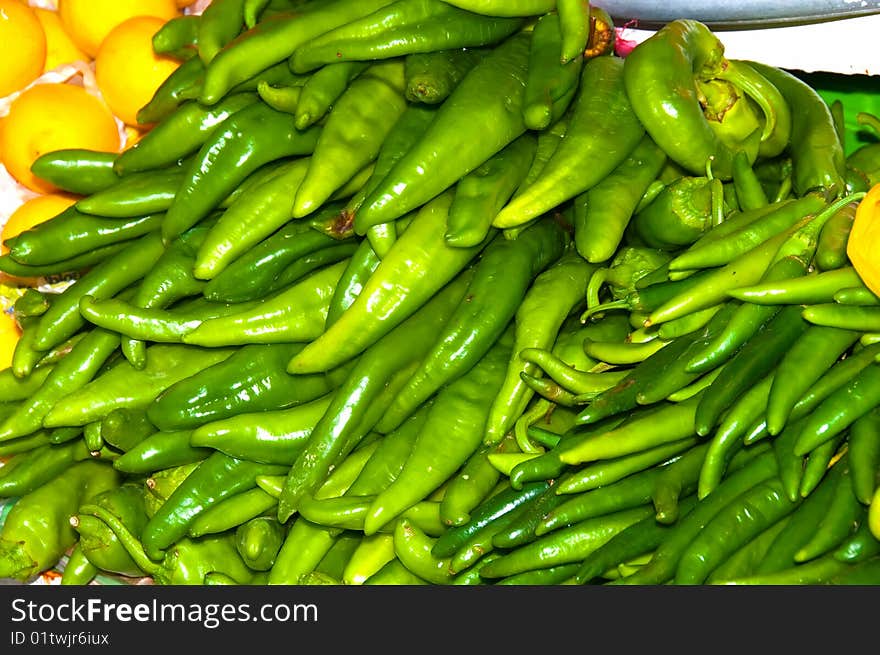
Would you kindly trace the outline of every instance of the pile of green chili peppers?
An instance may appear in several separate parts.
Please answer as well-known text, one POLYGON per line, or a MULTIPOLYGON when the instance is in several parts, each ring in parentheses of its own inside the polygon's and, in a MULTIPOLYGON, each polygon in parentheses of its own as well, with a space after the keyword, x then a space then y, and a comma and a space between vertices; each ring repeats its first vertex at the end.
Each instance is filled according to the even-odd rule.
POLYGON ((154 36, 155 49, 182 61, 138 115, 150 131, 122 154, 63 149, 40 156, 33 171, 80 198, 70 209, 6 241, 0 271, 23 291, 12 310, 23 330, 10 367, 0 373, 0 496, 13 504, 0 529, 0 577, 24 581, 59 566, 63 584, 86 584, 102 574, 165 584, 410 585, 879 584, 880 570, 880 303, 846 259, 846 244, 859 201, 880 178, 876 118, 864 116, 865 141, 846 147, 841 110, 786 70, 726 57, 720 38, 696 20, 674 20, 625 55, 616 53, 614 24, 600 6, 579 0, 215 0, 204 14, 169 22, 154 36), (36 280, 71 279, 62 289, 40 292, 36 280))

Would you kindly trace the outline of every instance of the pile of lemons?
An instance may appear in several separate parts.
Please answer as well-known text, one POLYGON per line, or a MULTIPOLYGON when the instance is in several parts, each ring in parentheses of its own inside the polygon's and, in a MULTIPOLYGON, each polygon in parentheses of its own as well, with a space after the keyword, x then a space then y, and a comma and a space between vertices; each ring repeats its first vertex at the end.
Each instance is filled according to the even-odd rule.
MULTIPOLYGON (((66 147, 115 152, 131 145, 150 128, 136 122, 136 114, 180 62, 168 57, 157 56, 152 49, 152 36, 169 20, 178 16, 196 0, 57 0, 53 2, 30 0, 0 0, 0 41, 9 54, 0 70, 0 101, 4 110, 0 119, 0 163, 22 191, 23 200, 9 216, 0 216, 0 242, 61 212, 78 199, 62 192, 32 175, 30 165, 41 154, 66 147), (93 73, 94 88, 90 88, 77 76, 60 81, 50 73, 73 63, 93 73)), ((18 326, 9 311, 0 311, 0 369, 8 367, 19 336, 18 326)))

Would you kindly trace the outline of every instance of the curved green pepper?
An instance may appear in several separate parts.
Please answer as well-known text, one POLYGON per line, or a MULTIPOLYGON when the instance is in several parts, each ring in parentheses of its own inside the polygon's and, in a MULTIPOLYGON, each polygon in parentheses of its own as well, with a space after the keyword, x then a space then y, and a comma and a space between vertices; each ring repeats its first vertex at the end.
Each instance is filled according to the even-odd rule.
POLYGON ((106 462, 86 460, 69 467, 57 476, 19 499, 13 506, 0 529, 0 578, 14 578, 23 582, 55 566, 68 549, 76 543, 77 535, 69 521, 70 517, 76 513, 81 505, 101 493, 118 485, 120 481, 120 475, 106 462))

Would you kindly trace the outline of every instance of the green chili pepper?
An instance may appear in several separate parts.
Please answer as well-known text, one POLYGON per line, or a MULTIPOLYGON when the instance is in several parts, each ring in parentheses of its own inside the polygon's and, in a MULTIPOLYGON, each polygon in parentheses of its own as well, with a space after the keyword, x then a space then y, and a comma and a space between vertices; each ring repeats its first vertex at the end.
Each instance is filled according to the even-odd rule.
POLYGON ((47 444, 13 456, 0 467, 0 498, 10 498, 23 496, 62 473, 76 462, 91 458, 91 452, 79 441, 73 441, 63 444, 47 444))
POLYGON ((535 374, 540 370, 534 365, 520 360, 519 353, 525 348, 550 348, 555 341, 563 322, 583 298, 588 279, 595 267, 586 262, 572 250, 536 277, 515 312, 515 340, 505 379, 493 403, 485 426, 484 443, 491 445, 500 442, 522 413, 533 395, 531 390, 520 377, 520 373, 535 374))
POLYGON ((433 337, 449 318, 465 293, 471 275, 466 272, 459 275, 411 316, 374 343, 359 357, 345 380, 337 391, 329 408, 315 427, 304 448, 290 469, 279 504, 279 519, 286 520, 295 510, 299 499, 313 491, 338 458, 343 457, 373 427, 420 360, 425 356, 433 343, 433 337), (399 347, 400 339, 405 339, 409 346, 406 350, 399 347))
POLYGON ((391 429, 442 386, 460 376, 485 354, 507 326, 537 276, 561 256, 565 243, 565 234, 554 222, 547 220, 538 223, 528 229, 515 242, 495 237, 480 255, 466 298, 438 338, 434 347, 397 397, 377 427, 381 432, 391 429), (503 296, 499 296, 498 279, 505 279, 503 296))
POLYGON ((574 199, 574 231, 578 252, 589 262, 598 263, 611 259, 622 243, 625 231, 636 210, 637 205, 650 184, 657 176, 666 159, 666 155, 646 134, 624 160, 601 180, 574 199))
POLYGON ((170 469, 175 467, 194 464, 203 460, 213 451, 209 448, 192 447, 189 442, 191 431, 157 431, 114 460, 113 465, 119 471, 130 474, 149 474, 155 471, 170 469))
POLYGON ((775 376, 771 373, 752 386, 735 401, 721 419, 711 438, 701 471, 697 497, 703 498, 717 487, 724 475, 731 459, 744 444, 742 437, 753 421, 759 418, 766 408, 768 395, 775 376))
POLYGON ((497 44, 521 28, 524 22, 519 18, 487 17, 453 7, 438 0, 398 0, 372 13, 334 28, 299 45, 290 58, 291 69, 300 74, 337 61, 359 61, 398 57, 417 53, 497 44))
POLYGON ((207 105, 215 104, 234 88, 272 66, 280 63, 288 68, 286 59, 302 44, 316 36, 361 17, 389 4, 392 0, 370 0, 366 3, 349 0, 335 0, 330 4, 318 1, 308 2, 262 19, 237 37, 213 58, 205 73, 204 83, 199 96, 200 102, 207 105))
POLYGON ((393 535, 380 533, 367 537, 362 537, 358 546, 352 554, 345 566, 342 576, 343 584, 356 585, 363 584, 374 575, 380 571, 384 566, 395 559, 393 543, 393 535))
POLYGON ((76 209, 82 213, 111 218, 137 218, 166 211, 173 201, 184 175, 183 166, 170 167, 127 174, 112 186, 81 199, 75 203, 76 209))
POLYGON ((854 421, 868 412, 880 402, 880 367, 869 364, 844 384, 835 390, 817 405, 806 418, 795 445, 795 454, 804 455, 846 430, 854 421))
POLYGON ((163 121, 188 100, 198 99, 202 91, 206 70, 205 66, 200 57, 192 57, 186 60, 171 73, 156 89, 149 101, 139 109, 136 115, 136 119, 139 125, 155 125, 163 121))
POLYGON ((834 294, 833 299, 835 303, 846 305, 875 305, 880 304, 880 298, 865 286, 858 286, 842 289, 834 294))
POLYGON ((526 571, 569 563, 578 563, 621 531, 652 514, 652 508, 644 505, 587 519, 538 538, 533 542, 519 547, 493 561, 481 569, 481 577, 488 578, 505 577, 526 571))
POLYGON ((805 456, 803 466, 803 475, 799 487, 798 492, 801 497, 805 497, 812 493, 825 477, 833 462, 844 454, 840 447, 846 442, 846 434, 838 434, 833 438, 816 447, 805 456))
POLYGON ((798 502, 791 502, 784 492, 778 478, 771 478, 756 485, 723 507, 703 528, 682 554, 676 569, 673 584, 702 584, 723 561, 751 539, 795 510, 798 502))
POLYGON ((491 220, 511 196, 524 178, 535 154, 536 140, 529 132, 518 138, 458 181, 455 187, 455 193, 449 213, 445 238, 448 244, 458 247, 472 247, 483 241, 492 230, 491 220))
POLYGON ((268 584, 299 584, 303 576, 313 572, 323 558, 333 545, 340 533, 339 529, 320 526, 297 516, 289 527, 286 537, 269 572, 268 584))
MULTIPOLYGON (((699 378, 703 372, 691 372, 689 363, 696 353, 702 352, 722 333, 727 330, 732 320, 736 318, 739 308, 738 304, 729 302, 718 308, 711 308, 701 311, 713 314, 704 325, 698 325, 693 332, 689 345, 677 360, 667 367, 662 378, 655 380, 652 386, 641 390, 636 399, 639 404, 647 405, 658 402, 679 391, 699 378)), ((702 323, 701 312, 696 312, 681 319, 662 324, 661 327, 673 325, 685 319, 699 319, 698 323, 702 323)), ((670 340, 686 336, 686 334, 668 335, 658 330, 658 338, 670 340)))
POLYGON ((200 15, 190 14, 181 14, 167 21, 153 34, 152 41, 153 50, 156 54, 165 55, 185 60, 198 55, 198 39, 199 25, 201 20, 200 15))
POLYGON ((84 296, 89 295, 99 298, 110 297, 140 279, 155 263, 161 255, 163 248, 157 232, 152 232, 136 240, 129 241, 126 247, 94 267, 59 294, 48 311, 40 317, 33 343, 34 348, 45 351, 51 349, 70 337, 86 325, 86 320, 79 312, 79 301, 84 296))
POLYGON ((79 544, 75 544, 67 559, 60 582, 61 585, 86 585, 90 583, 98 573, 98 568, 91 563, 83 553, 79 544))
POLYGON ((252 28, 261 20, 281 12, 288 10, 295 9, 309 1, 307 0, 245 0, 243 8, 244 22, 247 28, 252 28))
POLYGON ((849 265, 849 260, 846 254, 846 246, 853 224, 858 203, 850 203, 842 208, 829 219, 820 231, 815 258, 816 264, 819 269, 825 271, 841 268, 849 265))
POLYGON ((252 93, 241 93, 230 96, 214 106, 206 107, 195 101, 184 102, 175 112, 159 122, 136 143, 116 156, 112 165, 114 171, 119 175, 157 169, 173 165, 177 161, 197 152, 217 127, 233 114, 258 101, 258 97, 252 93))
POLYGON ((719 486, 671 526, 664 541, 654 551, 650 561, 637 572, 618 581, 617 584, 635 585, 663 583, 673 579, 683 554, 708 523, 731 502, 743 493, 776 476, 776 461, 772 453, 764 450, 759 452, 738 470, 726 476, 719 486))
MULTIPOLYGON (((196 254, 193 272, 196 277, 205 280, 213 280, 229 266, 243 256, 253 257, 248 251, 263 239, 268 238, 279 228, 286 229, 292 210, 292 199, 305 177, 311 161, 310 157, 298 157, 282 162, 279 167, 231 203, 211 228, 196 254)), ((305 232, 304 226, 296 226, 298 233, 305 232)))
POLYGON ((404 516, 395 522, 393 536, 394 551, 397 558, 408 570, 422 579, 434 584, 449 584, 452 574, 449 569, 449 558, 437 558, 431 552, 436 539, 426 534, 411 521, 404 516))
POLYGON ((212 421, 196 428, 188 440, 191 446, 215 449, 234 457, 246 458, 265 463, 292 464, 317 423, 324 414, 332 401, 332 394, 327 394, 316 399, 291 408, 256 412, 239 412, 230 417, 212 421))
POLYGON ((44 445, 52 444, 50 431, 40 430, 27 436, 9 440, 0 443, 0 457, 7 458, 36 449, 44 445))
MULTIPOLYGON (((669 525, 658 522, 654 516, 646 516, 616 534, 584 558, 574 576, 575 580, 578 584, 587 584, 602 577, 609 569, 633 558, 652 553, 662 544, 668 534, 674 530, 674 525, 669 525)), ((694 495, 682 499, 682 514, 687 515, 696 501, 694 495)))
MULTIPOLYGON (((435 116, 437 108, 433 106, 409 103, 403 113, 389 130, 382 143, 370 178, 359 191, 348 200, 339 217, 339 224, 336 231, 341 234, 353 233, 354 216, 369 194, 379 185, 395 163, 419 140, 435 116)), ((381 224, 367 230, 368 235, 381 224)))
POLYGON ((157 229, 163 219, 161 214, 140 216, 120 219, 108 219, 92 216, 79 212, 74 205, 59 214, 3 242, 9 249, 9 256, 18 263, 33 266, 58 263, 82 255, 95 248, 127 241, 143 236, 157 229))
POLYGON ((663 444, 690 437, 695 434, 694 418, 701 396, 679 403, 661 404, 657 410, 640 419, 628 422, 608 432, 601 433, 569 447, 560 444, 559 458, 565 463, 576 464, 603 459, 609 459, 642 451, 663 444), (652 425, 650 431, 645 430, 645 425, 652 425))
POLYGON ((0 576, 25 581, 57 564, 66 551, 76 543, 76 534, 69 522, 69 517, 77 512, 78 507, 98 494, 119 484, 119 474, 105 462, 95 461, 83 461, 69 467, 52 479, 19 499, 5 518, 0 534, 0 576))
POLYGON ((236 550, 233 534, 211 535, 195 540, 184 536, 156 558, 150 558, 139 541, 113 513, 102 507, 84 503, 79 510, 80 515, 90 515, 104 522, 115 535, 133 560, 157 585, 205 585, 205 578, 209 573, 220 574, 238 584, 248 584, 254 580, 254 572, 246 566, 236 550))
POLYGON ((200 15, 196 40, 199 58, 207 65, 221 49, 235 38, 242 30, 244 26, 244 0, 220 0, 211 3, 200 15))
MULTIPOLYGON (((520 353, 520 358, 539 367, 542 372, 547 375, 567 391, 586 400, 590 394, 596 394, 611 388, 627 375, 627 371, 587 372, 577 370, 549 351, 537 348, 525 348, 520 353)), ((532 384, 541 382, 542 380, 523 373, 523 379, 532 384)))
POLYGON ((421 431, 399 476, 386 488, 382 490, 371 504, 364 523, 364 533, 370 535, 392 520, 408 507, 427 497, 467 461, 481 443, 481 429, 485 424, 491 402, 500 388, 513 343, 513 330, 508 330, 469 371, 438 392, 421 431), (454 426, 448 419, 452 416, 456 417, 454 426))
POLYGON ((720 69, 725 61, 723 44, 704 24, 689 20, 675 20, 659 30, 631 53, 634 57, 627 56, 624 79, 634 110, 650 135, 672 159, 693 174, 701 174, 708 160, 712 158, 713 171, 723 179, 729 178, 732 169, 733 153, 709 123, 700 104, 698 80, 711 79, 720 69))
MULTIPOLYGON (((77 513, 72 516, 70 521, 78 536, 78 545, 85 557, 101 571, 132 577, 142 577, 144 573, 131 558, 114 533, 101 521, 92 516, 77 513)), ((133 482, 126 482, 118 487, 103 492, 88 500, 89 504, 96 505, 113 514, 135 535, 140 535, 148 519, 146 512, 143 486, 133 482)))
MULTIPOLYGON (((91 323, 129 338, 166 343, 182 343, 182 337, 205 321, 245 311, 247 306, 211 303, 197 297, 192 304, 178 310, 168 310, 149 308, 139 308, 124 300, 115 298, 96 300, 92 295, 85 295, 80 300, 79 306, 81 315, 91 323)), ((144 365, 142 361, 134 363, 139 369, 144 365)))
POLYGON ((237 227, 231 231, 216 233, 211 241, 197 253, 197 260, 193 262, 193 273, 197 272, 205 278, 210 278, 203 289, 203 295, 210 300, 222 302, 239 302, 256 299, 265 295, 267 290, 289 264, 308 254, 338 243, 336 239, 321 233, 300 222, 290 222, 244 251, 251 239, 246 229, 237 227), (212 244, 218 247, 214 250, 209 250, 212 244))
POLYGON ((814 534, 794 553, 794 562, 801 563, 826 555, 837 548, 854 532, 861 521, 865 518, 866 508, 855 496, 851 480, 851 469, 848 463, 849 458, 845 453, 828 471, 829 483, 834 483, 834 492, 826 512, 816 526, 814 534))
POLYGON ((516 489, 506 486, 476 506, 467 521, 447 530, 439 536, 432 549, 432 553, 438 557, 449 557, 455 555, 474 535, 502 517, 508 514, 548 488, 549 483, 544 481, 525 484, 521 489, 516 489))
POLYGON ((795 564, 794 555, 809 538, 814 534, 816 527, 822 516, 826 513, 832 497, 834 488, 834 484, 822 484, 801 502, 790 516, 790 520, 784 529, 780 532, 769 546, 761 561, 757 563, 752 574, 764 574, 788 568, 795 564))
MULTIPOLYGON (((628 455, 590 463, 569 474, 564 482, 557 483, 557 494, 574 494, 588 491, 609 485, 632 475, 648 469, 653 466, 673 461, 677 456, 690 450, 697 443, 695 438, 688 438, 664 444, 628 455)), ((580 433, 575 437, 579 440, 587 437, 580 433)), ((614 429, 609 426, 601 430, 614 429)))
MULTIPOLYGON (((658 465, 637 470, 615 481, 610 477, 600 485, 573 496, 569 495, 564 502, 547 513, 536 526, 535 532, 538 536, 586 519, 651 503, 655 505, 655 519, 662 523, 674 523, 679 509, 679 498, 690 496, 696 487, 700 466, 707 448, 703 445, 686 449, 679 457, 671 456, 658 465)), ((565 480, 565 494, 572 493, 573 485, 583 481, 577 472, 565 480)))
POLYGON ((736 194, 737 202, 742 212, 763 207, 769 204, 769 200, 760 180, 748 160, 747 154, 743 151, 738 151, 733 157, 732 181, 736 194))
POLYGON ((761 217, 760 221, 754 221, 732 232, 726 233, 724 239, 716 239, 700 247, 689 248, 686 252, 674 258, 669 264, 670 270, 691 270, 724 265, 756 246, 793 225, 824 207, 825 203, 817 194, 810 194, 791 202, 779 205, 778 208, 761 217))
POLYGON ((483 15, 492 16, 538 16, 554 9, 556 4, 556 0, 525 0, 511 3, 507 0, 443 0, 447 4, 483 15))
POLYGON ((267 81, 262 80, 258 83, 257 92, 262 101, 275 110, 294 115, 304 86, 283 84, 274 86, 267 81))
POLYGON ((610 388, 589 399, 587 407, 578 414, 576 425, 587 425, 638 407, 638 396, 644 390, 650 389, 656 380, 686 352, 693 341, 697 339, 698 335, 691 334, 674 339, 637 363, 623 378, 610 388))
POLYGON ((766 415, 767 427, 770 434, 777 434, 785 424, 794 406, 803 395, 835 362, 855 344, 859 337, 859 333, 834 327, 810 326, 787 351, 777 366, 777 380, 771 388, 767 403, 766 415))
POLYGON ((425 52, 416 52, 404 56, 406 86, 405 95, 407 100, 414 103, 423 103, 431 105, 442 103, 470 70, 485 56, 486 50, 479 48, 458 48, 425 52))
POLYGON ((259 487, 255 487, 228 497, 199 513, 188 529, 188 536, 196 538, 209 534, 216 534, 225 532, 229 530, 235 530, 248 522, 267 513, 277 505, 277 499, 259 487))
POLYGON ((709 270, 694 284, 665 301, 658 307, 651 311, 645 323, 646 327, 681 317, 689 313, 713 306, 727 299, 730 291, 738 287, 755 283, 763 277, 781 246, 789 235, 789 231, 784 231, 736 258, 726 265, 709 270))
POLYGON ((452 93, 437 109, 437 114, 417 143, 397 161, 385 177, 367 197, 355 215, 354 228, 363 235, 370 226, 388 222, 417 208, 455 183, 525 132, 520 108, 523 100, 530 36, 524 33, 518 33, 508 38, 474 66, 452 93), (482 117, 478 124, 471 119, 476 113, 482 117))
POLYGON ((404 66, 402 61, 392 60, 372 64, 348 85, 328 114, 315 147, 305 179, 297 191, 292 211, 293 218, 304 217, 322 205, 330 196, 359 170, 377 157, 384 138, 406 108, 404 93, 404 66))
POLYGON ((362 583, 366 585, 427 585, 431 583, 416 575, 406 568, 400 560, 395 556, 385 564, 377 571, 362 583))
POLYGON ((571 122, 555 151, 534 182, 520 188, 510 201, 495 217, 493 225, 500 228, 509 228, 521 225, 589 189, 620 165, 639 143, 645 133, 632 109, 623 87, 623 60, 611 57, 598 57, 584 62, 577 93, 573 101, 571 122))
POLYGON ((820 303, 806 307, 803 311, 804 318, 816 326, 824 326, 862 332, 876 332, 880 322, 880 307, 876 306, 845 305, 838 303, 820 303))
POLYGON ((45 427, 58 427, 84 425, 102 418, 115 409, 124 408, 146 408, 162 391, 178 381, 186 378, 230 356, 233 349, 205 349, 175 344, 157 344, 148 348, 147 366, 139 371, 124 360, 116 362, 109 370, 55 403, 43 420, 45 427))
POLYGON ((728 291, 728 295, 746 302, 762 304, 805 304, 830 303, 837 291, 861 284, 860 277, 850 265, 846 267, 822 272, 815 272, 780 282, 761 283, 736 287, 728 291))
POLYGON ((807 324, 800 316, 799 308, 793 306, 782 309, 753 337, 733 356, 721 373, 702 395, 695 417, 695 424, 698 435, 707 435, 716 424, 722 412, 730 406, 732 402, 752 384, 766 375, 777 365, 789 348, 807 328, 807 324))
MULTIPOLYGON (((167 246, 151 270, 145 274, 132 295, 131 305, 144 308, 165 308, 184 298, 200 294, 206 284, 193 276, 193 264, 196 250, 207 234, 208 227, 197 227, 185 232, 167 246)), ((121 347, 124 356, 137 368, 142 368, 146 363, 146 343, 142 340, 122 336, 121 347)))
MULTIPOLYGON (((703 348, 692 355, 686 366, 687 370, 696 373, 705 372, 729 360, 772 320, 780 310, 780 305, 760 305, 744 302, 734 304, 734 309, 726 326, 708 343, 704 344, 703 348)), ((762 279, 762 283, 791 280, 804 275, 807 270, 807 263, 797 257, 786 257, 770 266, 762 279)))
POLYGON ((844 540, 833 552, 834 557, 840 561, 845 561, 849 563, 858 563, 866 561, 880 553, 880 541, 872 534, 868 521, 862 520, 858 527, 852 535, 844 540))
MULTIPOLYGON (((314 272, 263 301, 256 300, 256 305, 237 313, 206 320, 181 336, 184 343, 213 347, 231 345, 311 342, 327 333, 324 328, 329 301, 347 264, 346 259, 314 272)), ((328 366, 325 370, 330 370, 336 366, 328 366)))
POLYGON ((49 371, 41 385, 32 392, 0 426, 0 441, 33 433, 42 427, 44 419, 61 399, 88 384, 119 346, 119 337, 115 333, 101 329, 97 329, 90 332, 72 349, 70 353, 49 371))
POLYGON ((30 170, 37 177, 67 192, 83 195, 87 195, 98 192, 111 186, 119 181, 119 176, 114 168, 114 162, 119 153, 92 150, 80 148, 63 148, 47 152, 37 157, 31 165, 30 170))
POLYGON ((112 411, 103 418, 100 423, 101 434, 103 441, 117 451, 126 452, 134 447, 144 439, 156 432, 156 428, 147 418, 145 410, 123 408, 112 411))
POLYGON ((791 133, 789 153, 792 160, 793 172, 793 190, 798 197, 816 189, 829 200, 839 197, 845 190, 845 156, 843 146, 838 136, 829 107, 816 90, 800 79, 781 69, 756 62, 749 62, 750 66, 763 75, 781 92, 786 101, 793 109, 791 119, 791 133))
POLYGON ((11 258, 8 253, 0 256, 0 272, 16 278, 34 280, 45 277, 53 281, 62 281, 76 279, 87 269, 101 262, 124 248, 128 245, 125 241, 95 248, 95 249, 58 262, 42 265, 31 265, 21 264, 11 258))
POLYGON ((340 315, 352 304, 363 288, 366 281, 379 265, 380 260, 368 239, 364 239, 359 244, 357 249, 348 262, 332 294, 325 323, 325 329, 337 321, 340 315))
POLYGON ((148 406, 147 415, 153 423, 163 430, 175 430, 195 428, 210 422, 235 417, 244 413, 281 410, 312 401, 325 395, 339 384, 350 368, 343 368, 332 373, 292 377, 286 373, 286 364, 291 355, 302 348, 301 344, 278 343, 248 345, 234 350, 231 355, 165 388, 148 406))
POLYGON ((323 119, 335 103, 353 81, 368 68, 369 63, 360 61, 345 61, 326 65, 315 71, 306 81, 302 87, 293 112, 295 116, 295 123, 298 129, 304 129, 323 119))
POLYGON ((197 466, 174 490, 167 499, 150 518, 143 531, 141 539, 145 550, 154 559, 161 559, 163 550, 167 549, 186 534, 192 524, 200 514, 221 501, 236 494, 256 487, 256 476, 263 474, 279 474, 285 467, 257 463, 230 457, 220 452, 211 455, 197 466))
POLYGON ((563 114, 571 104, 580 81, 580 76, 584 59, 583 48, 575 55, 564 60, 561 56, 563 45, 563 34, 558 13, 552 12, 539 17, 532 31, 523 115, 526 126, 533 130, 541 130, 546 128, 563 114))
POLYGON ((716 223, 712 215, 714 178, 689 176, 683 176, 666 185, 650 202, 636 211, 630 221, 628 228, 636 237, 650 247, 673 251, 691 244, 698 239, 716 223))
POLYGON ((354 357, 376 342, 418 309, 435 293, 454 277, 477 255, 483 244, 470 248, 457 248, 447 245, 444 240, 446 218, 452 199, 451 193, 444 193, 424 206, 365 283, 364 287, 352 304, 340 315, 338 319, 291 360, 288 369, 290 373, 306 373, 330 369, 354 357))
POLYGON ((561 42, 560 60, 564 63, 574 60, 579 56, 583 56, 585 50, 587 49, 591 31, 590 13, 590 3, 584 0, 557 0, 556 7, 560 24, 561 42))
POLYGON ((872 410, 855 421, 850 427, 847 441, 849 456, 849 464, 854 494, 861 503, 869 506, 877 485, 877 472, 880 468, 880 417, 877 410, 872 410))
POLYGON ((285 533, 285 527, 276 520, 270 517, 256 517, 236 528, 236 548, 249 568, 258 571, 266 571, 271 570, 284 539, 285 533))
POLYGON ((286 157, 308 155, 313 151, 321 130, 317 125, 304 131, 296 130, 291 115, 273 109, 264 103, 259 102, 250 105, 233 114, 223 121, 200 148, 186 169, 183 179, 162 223, 163 240, 169 241, 205 217, 250 174, 263 165, 286 157))

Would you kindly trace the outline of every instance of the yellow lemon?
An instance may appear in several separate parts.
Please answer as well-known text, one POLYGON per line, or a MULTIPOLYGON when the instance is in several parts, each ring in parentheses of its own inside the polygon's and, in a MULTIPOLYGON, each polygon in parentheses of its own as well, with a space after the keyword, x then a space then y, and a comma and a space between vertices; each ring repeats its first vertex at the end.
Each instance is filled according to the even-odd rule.
POLYGON ((61 19, 75 43, 92 57, 96 56, 102 42, 113 28, 132 17, 145 15, 158 17, 166 21, 180 14, 176 0, 59 0, 58 8, 61 19))
POLYGON ((158 88, 181 63, 176 59, 155 54, 152 45, 152 37, 165 22, 159 18, 147 16, 139 16, 124 21, 109 33, 102 44, 95 59, 95 79, 103 97, 114 114, 128 125, 137 125, 137 111, 149 102, 158 88))
POLYGON ((61 65, 77 61, 90 61, 91 57, 76 45, 66 30, 57 11, 39 8, 34 8, 36 15, 43 27, 47 42, 47 53, 44 71, 51 70, 61 65))
POLYGON ((6 369, 10 367, 12 363, 12 356, 21 333, 17 323, 13 317, 7 311, 0 311, 0 370, 6 369))
POLYGON ((6 96, 26 86, 43 73, 47 54, 47 42, 44 30, 33 9, 17 0, 0 0, 0 39, 5 51, 12 55, 4 57, 3 65, 0 69, 0 97, 6 96))
POLYGON ((868 288, 876 294, 880 294, 880 262, 877 257, 877 249, 880 244, 880 184, 875 184, 861 200, 857 208, 853 225, 847 241, 847 255, 859 276, 868 288))
POLYGON ((36 177, 30 170, 32 163, 42 154, 63 148, 81 148, 109 152, 119 152, 120 136, 116 121, 104 102, 81 87, 73 84, 37 84, 19 95, 10 105, 8 114, 3 122, 0 137, 0 159, 10 173, 19 183, 36 192, 45 193, 57 190, 52 184, 36 177))
POLYGON ((31 198, 23 203, 14 211, 6 222, 0 234, 0 254, 5 254, 8 250, 3 242, 59 214, 76 202, 77 196, 64 193, 49 193, 31 198))

